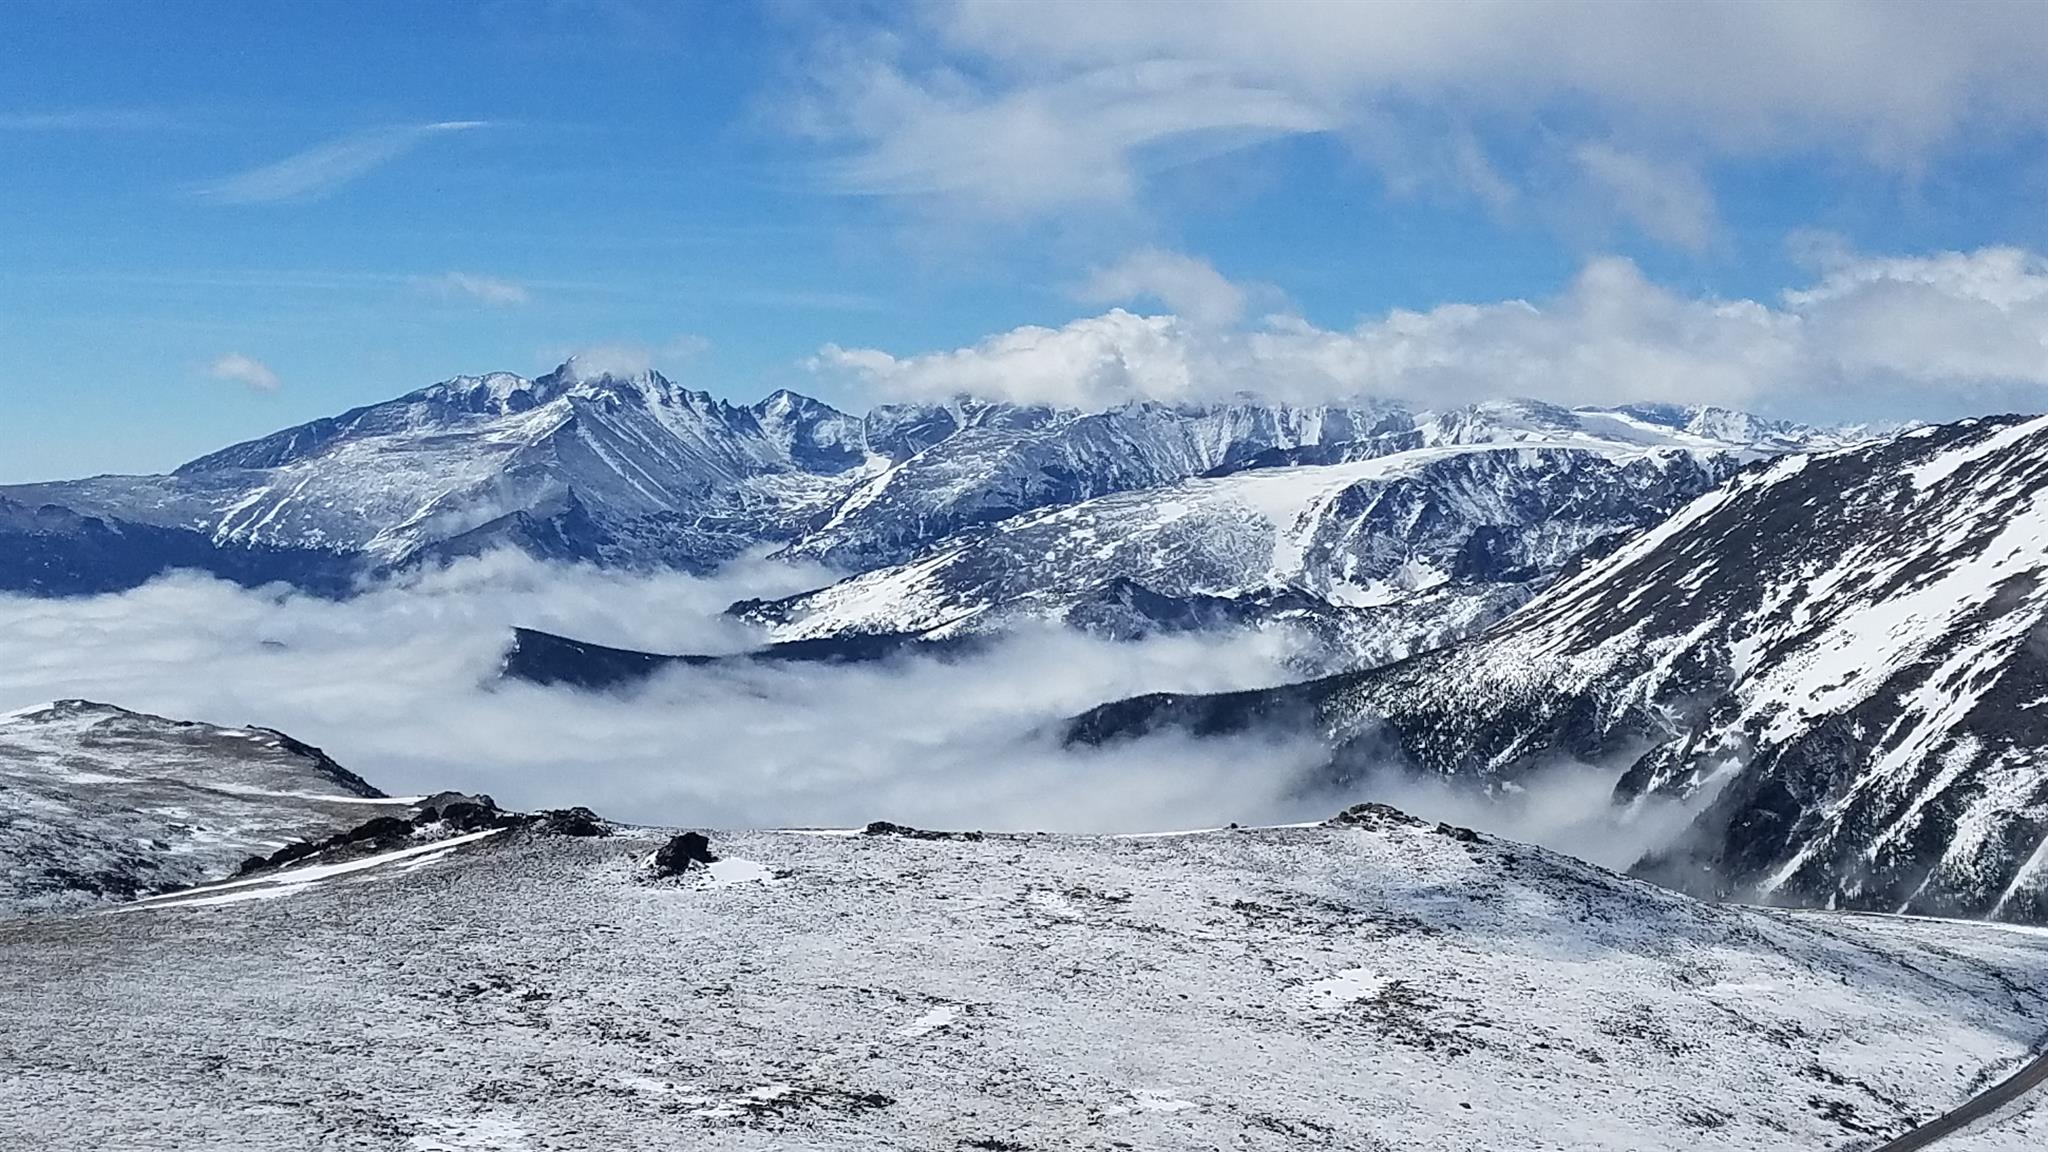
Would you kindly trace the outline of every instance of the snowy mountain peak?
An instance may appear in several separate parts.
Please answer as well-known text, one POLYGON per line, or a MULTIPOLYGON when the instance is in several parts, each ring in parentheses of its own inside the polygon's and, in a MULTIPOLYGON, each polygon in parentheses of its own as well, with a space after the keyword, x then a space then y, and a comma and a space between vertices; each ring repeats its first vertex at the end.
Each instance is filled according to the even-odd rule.
POLYGON ((511 373, 498 372, 480 376, 464 375, 422 389, 406 398, 425 405, 469 413, 502 415, 531 409, 553 398, 553 392, 546 383, 511 373))
POLYGON ((1685 431, 1695 435, 1731 442, 1756 444, 1772 440, 1790 440, 1788 426, 1781 422, 1764 420, 1751 414, 1713 406, 1695 409, 1685 425, 1685 431))
POLYGON ((787 421, 825 413, 840 415, 837 409, 823 402, 785 388, 776 390, 753 405, 752 410, 763 420, 787 421))
POLYGON ((1422 415, 1416 422, 1427 442, 1437 444, 1467 444, 1490 443, 1578 430, 1582 424, 1571 410, 1544 402, 1525 399, 1502 399, 1422 415))
POLYGON ((710 401, 708 393, 691 393, 651 368, 619 369, 583 362, 573 357, 539 380, 548 396, 590 399, 614 399, 643 404, 674 402, 694 396, 710 401))

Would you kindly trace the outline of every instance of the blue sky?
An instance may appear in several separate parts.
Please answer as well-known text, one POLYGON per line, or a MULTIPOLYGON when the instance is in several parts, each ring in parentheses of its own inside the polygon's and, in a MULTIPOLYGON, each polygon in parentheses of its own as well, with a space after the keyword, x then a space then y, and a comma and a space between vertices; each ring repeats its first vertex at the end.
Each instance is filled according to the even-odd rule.
POLYGON ((2036 4, 1584 5, 999 4, 318 3, 225 5, 17 1, 0 6, 0 415, 0 481, 166 468, 222 444, 469 371, 541 372, 572 351, 641 364, 738 400, 788 385, 844 404, 972 390, 1079 404, 1257 391, 1294 400, 1379 392, 1424 402, 1522 391, 1571 402, 1695 399, 1802 417, 1890 418, 2048 405, 2048 153, 2038 61, 2048 50, 2048 6, 2036 4))

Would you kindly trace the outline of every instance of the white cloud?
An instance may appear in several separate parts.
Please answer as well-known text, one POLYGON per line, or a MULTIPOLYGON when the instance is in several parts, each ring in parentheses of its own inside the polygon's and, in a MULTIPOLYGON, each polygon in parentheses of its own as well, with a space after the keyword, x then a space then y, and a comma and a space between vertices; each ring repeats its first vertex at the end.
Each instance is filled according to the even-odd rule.
POLYGON ((1079 319, 1057 329, 1029 326, 994 335, 973 346, 900 358, 879 350, 827 345, 806 364, 815 371, 851 371, 883 395, 897 399, 945 399, 960 394, 1025 403, 1090 408, 1141 398, 1193 399, 1216 382, 1202 377, 1203 359, 1214 352, 1201 347, 1175 316, 1138 316, 1117 308, 1101 316, 1079 319))
POLYGON ((175 120, 161 111, 143 108, 74 108, 70 109, 0 113, 0 131, 29 132, 113 132, 148 131, 174 126, 175 120))
POLYGON ((857 826, 879 818, 933 828, 1129 832, 1313 820, 1371 798, 1621 866, 1683 827, 1690 810, 1650 800, 1628 811, 1611 805, 1614 774, 1566 764, 1497 799, 1384 770, 1337 790, 1320 771, 1329 752, 1308 733, 1200 740, 1170 734, 1099 749, 1060 748, 1057 722, 1106 700, 1147 691, 1222 691, 1288 680, 1286 636, 1249 632, 1116 644, 1062 631, 1026 632, 972 657, 946 661, 910 656, 877 665, 679 668, 630 694, 598 696, 495 679, 509 627, 521 623, 605 643, 671 651, 733 652, 753 638, 721 610, 736 596, 790 594, 827 577, 821 572, 750 562, 709 578, 557 567, 504 551, 396 580, 340 602, 176 574, 125 594, 55 600, 0 596, 0 713, 57 698, 86 697, 179 719, 272 726, 317 746, 391 794, 482 790, 517 808, 586 804, 615 819, 702 827, 857 826))
POLYGON ((1579 145, 1573 157, 1583 172, 1612 198, 1620 213, 1646 236, 1695 252, 1706 248, 1718 230, 1718 215, 1713 195, 1697 172, 1685 165, 1661 162, 1605 144, 1592 142, 1579 145))
POLYGON ((2007 381, 2048 387, 2048 258, 2014 248, 2000 247, 1920 258, 1835 258, 1818 286, 1786 294, 1787 305, 1809 320, 1807 338, 1818 354, 1839 367, 1845 379, 1865 374, 1906 382, 1954 383, 2007 381))
POLYGON ((230 353, 219 358, 210 365, 208 371, 214 378, 240 383, 255 391, 266 392, 276 391, 280 384, 278 376, 263 362, 239 353, 230 353))
POLYGON ((442 296, 466 298, 497 306, 520 306, 530 302, 530 294, 524 285, 504 279, 459 272, 450 272, 440 276, 421 281, 421 286, 442 296))
POLYGON ((1177 315, 1202 325, 1231 325, 1243 317, 1247 294, 1204 260, 1179 253, 1149 247, 1132 253, 1116 264, 1096 270, 1076 294, 1082 302, 1097 304, 1125 304, 1147 299, 1159 302, 1177 315))
POLYGON ((244 172, 200 190, 200 196, 223 203, 242 204, 304 200, 320 197, 401 157, 433 137, 489 126, 483 121, 450 121, 382 128, 336 139, 273 163, 244 172))
POLYGON ((2048 107, 2035 70, 2048 42, 2048 23, 2028 0, 1957 5, 1929 0, 1813 0, 1795 5, 1746 0, 1706 5, 1611 4, 1596 0, 1474 0, 1460 5, 1401 0, 1370 4, 1278 5, 1255 0, 1212 0, 1193 19, 1183 7, 1140 0, 1107 0, 1091 5, 1088 20, 1046 21, 1036 5, 1015 0, 964 0, 935 7, 942 33, 958 50, 1023 69, 1099 68, 1133 60, 1201 61, 1235 75, 1285 80, 1288 90, 1370 99, 1452 100, 1486 110, 1581 98, 1624 120, 1637 112, 1735 149, 1786 140, 1829 140, 1845 134, 1868 151, 1889 156, 1941 140, 1971 118, 2039 123, 2048 107))
POLYGON ((1697 244, 1697 190, 1681 177, 1706 158, 1792 151, 1849 154, 1908 171, 1940 145, 2048 123, 2048 88, 2038 83, 2038 61, 2048 54, 2048 22, 2029 0, 1958 5, 1917 0, 1808 0, 1804 3, 1616 4, 1587 0, 1277 4, 1261 0, 1212 0, 1196 8, 1147 0, 1099 0, 1082 19, 1048 19, 1042 5, 1011 0, 938 0, 892 28, 833 29, 819 38, 832 53, 805 73, 826 78, 800 118, 805 130, 845 150, 836 178, 853 191, 934 196, 1003 214, 1051 212, 1070 205, 1137 202, 1145 172, 1187 150, 1204 154, 1275 136, 1338 130, 1363 147, 1398 189, 1449 177, 1496 210, 1528 193, 1477 144, 1478 127, 1539 141, 1533 170, 1570 164, 1581 139, 1617 140, 1615 154, 1593 153, 1594 174, 1622 195, 1621 207, 1650 232, 1697 244))
POLYGON ((610 342, 544 349, 540 357, 550 364, 566 362, 581 378, 594 379, 606 376, 626 378, 664 369, 671 370, 701 355, 710 348, 710 342, 701 336, 684 334, 659 344, 636 342, 610 342))
POLYGON ((1593 261, 1556 297, 1396 310, 1344 330, 1321 329, 1292 316, 1271 318, 1257 331, 1229 331, 1117 310, 1052 329, 1026 326, 962 348, 910 356, 828 346, 809 362, 813 370, 851 373, 885 396, 930 399, 963 393, 1091 409, 1135 399, 1210 400, 1245 394, 1305 402, 1380 395, 1433 406, 1511 395, 1600 404, 1658 400, 1759 407, 1831 390, 1877 388, 1942 395, 2007 386, 2048 389, 2048 261, 2023 251, 1994 248, 1913 258, 1839 257, 1816 285, 1771 302, 1686 297, 1647 280, 1633 262, 1612 257, 1593 261))

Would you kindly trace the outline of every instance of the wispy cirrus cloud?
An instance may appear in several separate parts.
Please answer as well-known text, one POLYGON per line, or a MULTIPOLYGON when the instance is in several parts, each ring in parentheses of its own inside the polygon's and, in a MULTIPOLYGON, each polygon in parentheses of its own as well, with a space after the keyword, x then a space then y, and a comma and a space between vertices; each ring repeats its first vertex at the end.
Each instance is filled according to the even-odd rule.
POLYGON ((209 367, 209 374, 217 379, 240 383, 254 391, 263 392, 274 392, 280 387, 280 380, 274 371, 261 361, 240 353, 230 353, 215 360, 209 367))
POLYGON ((1685 164, 1660 161, 1600 142, 1588 142, 1575 149, 1573 159, 1588 179, 1611 200, 1621 215, 1646 236, 1686 250, 1699 251, 1708 247, 1720 229, 1715 198, 1697 172, 1685 164))
POLYGON ((28 111, 0 112, 0 132, 112 132, 153 130, 172 126, 175 122, 172 117, 159 110, 140 108, 71 108, 28 111))
POLYGON ((198 190, 201 198, 224 204, 256 204, 317 199, 403 156, 432 138, 490 126, 489 121, 445 121, 385 127, 335 139, 275 162, 237 174, 198 190))
POLYGON ((525 305, 531 301, 531 295, 523 284, 505 279, 461 272, 450 272, 440 276, 424 279, 418 282, 422 289, 447 298, 468 299, 496 306, 508 307, 525 305))
POLYGON ((893 61, 862 59, 825 68, 819 93, 799 112, 799 128, 818 139, 855 145, 830 167, 830 182, 842 191, 864 194, 952 198, 1017 218, 1082 203, 1111 204, 1131 199, 1148 171, 1240 149, 1271 138, 1327 130, 1335 123, 1317 103, 1267 84, 1246 81, 1209 66, 1175 61, 1141 61, 1002 91, 984 91, 948 69, 934 76, 902 70, 893 61))
POLYGON ((2048 36, 2037 2, 1994 0, 1960 6, 1929 0, 1816 0, 1794 5, 1737 0, 1707 6, 1477 0, 1468 3, 1276 4, 1260 0, 1207 0, 1198 12, 1152 0, 1097 0, 1082 19, 1046 19, 1046 5, 1019 0, 927 0, 820 23, 790 126, 828 148, 827 183, 840 191, 944 204, 986 215, 1063 219, 1079 208, 1151 209, 1153 176, 1177 162, 1287 137, 1325 134, 1358 152, 1395 191, 1477 202, 1495 213, 1583 214, 1581 189, 1597 193, 1598 213, 1673 248, 1705 251, 1719 237, 1710 181, 1716 165, 1798 155, 1867 163, 1874 174, 1911 173, 1947 154, 2029 136, 2048 124, 2048 91, 2035 79, 2048 36))

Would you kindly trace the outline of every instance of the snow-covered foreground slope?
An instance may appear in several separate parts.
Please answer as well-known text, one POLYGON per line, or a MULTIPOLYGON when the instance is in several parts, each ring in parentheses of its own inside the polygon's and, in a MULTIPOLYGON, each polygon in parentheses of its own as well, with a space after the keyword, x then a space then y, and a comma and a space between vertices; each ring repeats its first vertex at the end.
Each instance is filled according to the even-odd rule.
MULTIPOLYGON (((642 866, 661 838, 645 834, 579 841, 507 831, 331 872, 260 900, 213 888, 109 913, 0 923, 0 1143, 49 1149, 770 1149, 1208 1149, 1713 1150, 1859 1147, 1948 1108, 2024 1055, 2048 1021, 2048 937, 1996 927, 1713 907, 1538 850, 1367 810, 1345 825, 1129 838, 1001 836, 962 840, 810 833, 713 834, 714 869, 650 883, 642 866)), ((1975 1134, 1952 1147, 2006 1148, 1975 1134)))
POLYGON ((165 719, 74 699, 0 716, 0 916, 132 898, 141 893, 190 885, 231 872, 251 854, 264 854, 291 842, 328 835, 410 803, 389 798, 307 745, 268 729, 229 729, 165 719))
MULTIPOLYGON (((1498 440, 1405 447, 1407 440, 1353 446, 1333 462, 1256 467, 1014 516, 984 531, 942 543, 913 560, 779 601, 736 605, 737 614, 765 625, 774 642, 885 633, 944 638, 1048 619, 1120 636, 1203 625, 1219 617, 1235 623, 1293 624, 1320 638, 1325 659, 1343 668, 1375 665, 1461 638, 1517 607, 1585 551, 1607 548, 1651 525, 1731 474, 1741 454, 1729 448, 1643 446, 1556 425, 1547 434, 1498 420, 1485 430, 1498 440)), ((1479 436, 1468 422, 1455 430, 1479 436)))
POLYGON ((1516 777, 1566 758, 1628 767, 1621 792, 1713 798, 1683 841, 1639 866, 1650 876, 1704 892, 1792 902, 2048 920, 2048 646, 2048 420, 2001 418, 1917 430, 1886 443, 1829 453, 1792 455, 1745 474, 1528 606, 1481 639, 1380 670, 1230 698, 1137 700, 1107 707, 1080 722, 1076 735, 1096 740, 1176 722, 1215 732, 1265 721, 1320 727, 1344 764, 1373 760, 1484 780, 1516 777))

